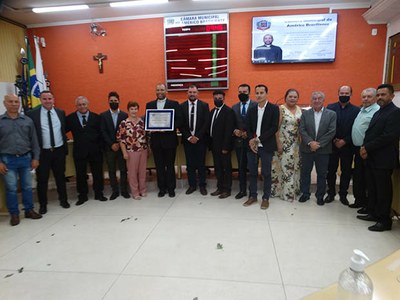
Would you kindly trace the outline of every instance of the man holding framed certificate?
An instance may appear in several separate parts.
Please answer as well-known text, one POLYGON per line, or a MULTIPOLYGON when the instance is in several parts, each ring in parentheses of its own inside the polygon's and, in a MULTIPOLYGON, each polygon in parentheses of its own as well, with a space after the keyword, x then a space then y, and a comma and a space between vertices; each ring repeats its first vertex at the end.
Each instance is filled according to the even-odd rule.
POLYGON ((180 104, 174 100, 167 99, 166 94, 166 88, 165 84, 156 84, 156 95, 157 99, 149 102, 146 105, 146 116, 145 129, 151 132, 150 145, 153 155, 155 163, 157 175, 157 183, 159 190, 158 197, 162 197, 168 192, 169 197, 175 197, 176 180, 175 169, 175 160, 178 141, 176 130, 180 125, 180 120, 182 120, 180 104))

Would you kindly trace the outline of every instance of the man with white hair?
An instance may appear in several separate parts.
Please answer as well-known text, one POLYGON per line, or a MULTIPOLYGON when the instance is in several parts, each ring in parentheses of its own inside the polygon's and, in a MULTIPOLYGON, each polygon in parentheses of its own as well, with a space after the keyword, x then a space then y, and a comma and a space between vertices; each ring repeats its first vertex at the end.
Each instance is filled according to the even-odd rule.
POLYGON ((314 164, 315 164, 317 175, 317 185, 316 196, 318 205, 324 205, 324 196, 326 192, 326 176, 328 171, 329 157, 332 151, 332 140, 335 135, 336 129, 336 113, 324 107, 325 95, 322 91, 312 92, 311 101, 311 109, 304 111, 301 117, 299 130, 301 135, 301 140, 300 149, 302 162, 300 188, 302 195, 298 202, 305 202, 310 199, 311 172, 314 164))
POLYGON ((363 144, 366 131, 374 114, 378 111, 380 107, 377 103, 376 92, 376 88, 367 88, 361 92, 362 107, 354 122, 352 129, 352 140, 355 147, 353 182, 353 191, 355 202, 349 205, 350 208, 362 208, 357 212, 367 214, 367 188, 365 172, 366 174, 366 161, 361 158, 360 153, 360 148, 363 144))
POLYGON ((75 102, 77 110, 69 115, 67 118, 67 130, 72 132, 74 141, 73 148, 73 156, 75 165, 78 196, 78 200, 75 205, 80 205, 88 200, 87 168, 87 164, 89 163, 93 179, 94 200, 106 201, 107 199, 103 194, 104 185, 103 170, 102 136, 101 135, 101 119, 99 115, 90 111, 89 110, 89 100, 84 96, 77 97, 75 102))

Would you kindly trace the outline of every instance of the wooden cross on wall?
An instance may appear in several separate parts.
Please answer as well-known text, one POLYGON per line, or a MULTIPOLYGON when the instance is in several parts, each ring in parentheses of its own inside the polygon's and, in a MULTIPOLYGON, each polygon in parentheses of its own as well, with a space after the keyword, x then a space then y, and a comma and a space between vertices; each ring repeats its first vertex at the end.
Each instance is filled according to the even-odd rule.
POLYGON ((106 60, 107 59, 107 55, 101 54, 103 53, 98 53, 97 55, 93 56, 93 60, 97 60, 98 62, 99 73, 103 73, 103 60, 106 60))

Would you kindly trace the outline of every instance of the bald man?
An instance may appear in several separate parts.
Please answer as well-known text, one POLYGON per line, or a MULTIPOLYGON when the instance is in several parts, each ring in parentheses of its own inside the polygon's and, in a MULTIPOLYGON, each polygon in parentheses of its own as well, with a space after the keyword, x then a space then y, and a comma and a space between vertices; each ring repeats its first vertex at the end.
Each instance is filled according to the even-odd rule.
POLYGON ((327 109, 335 111, 337 117, 336 120, 336 133, 332 141, 332 153, 330 154, 329 161, 327 178, 328 190, 328 194, 325 199, 325 204, 334 201, 336 192, 336 184, 337 170, 340 162, 340 168, 341 172, 339 190, 340 202, 344 205, 349 205, 347 198, 348 189, 351 178, 352 170, 352 166, 355 149, 352 141, 351 132, 354 121, 360 110, 359 108, 350 103, 352 92, 351 86, 345 85, 338 88, 338 95, 339 101, 328 105, 327 109))
POLYGON ((6 95, 3 102, 7 112, 0 116, 0 173, 5 185, 6 191, 6 201, 8 210, 11 217, 9 225, 14 226, 20 223, 17 193, 18 183, 19 178, 22 194, 22 200, 25 210, 25 218, 36 219, 42 218, 42 216, 33 210, 32 177, 31 170, 36 169, 39 164, 39 158, 40 150, 35 128, 33 121, 28 117, 19 113, 20 105, 20 99, 15 95, 6 95))

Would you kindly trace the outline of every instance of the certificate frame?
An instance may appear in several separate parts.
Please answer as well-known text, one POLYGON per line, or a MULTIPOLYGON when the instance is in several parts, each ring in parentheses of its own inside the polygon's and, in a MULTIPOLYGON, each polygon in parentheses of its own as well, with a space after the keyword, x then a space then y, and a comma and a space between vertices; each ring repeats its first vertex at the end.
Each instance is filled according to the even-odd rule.
POLYGON ((145 120, 145 130, 148 131, 175 131, 174 124, 175 110, 173 109, 146 109, 145 120), (160 122, 160 120, 156 120, 154 118, 158 115, 162 115, 158 117, 160 117, 165 118, 165 123, 160 122))

